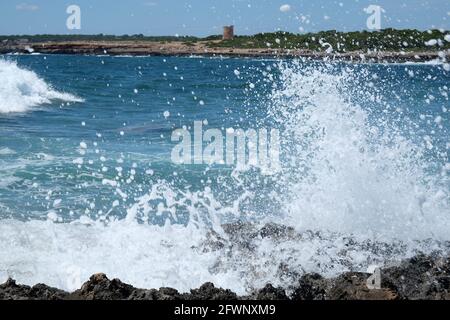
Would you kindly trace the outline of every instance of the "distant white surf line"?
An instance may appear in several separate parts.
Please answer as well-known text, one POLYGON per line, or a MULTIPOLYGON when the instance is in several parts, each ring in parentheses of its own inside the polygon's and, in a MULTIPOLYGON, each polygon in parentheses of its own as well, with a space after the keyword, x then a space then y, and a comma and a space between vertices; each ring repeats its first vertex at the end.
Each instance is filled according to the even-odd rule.
POLYGON ((19 67, 16 62, 0 59, 0 114, 21 113, 29 111, 33 108, 44 104, 48 104, 55 100, 67 102, 84 102, 84 99, 78 97, 72 94, 56 91, 33 71, 19 67))

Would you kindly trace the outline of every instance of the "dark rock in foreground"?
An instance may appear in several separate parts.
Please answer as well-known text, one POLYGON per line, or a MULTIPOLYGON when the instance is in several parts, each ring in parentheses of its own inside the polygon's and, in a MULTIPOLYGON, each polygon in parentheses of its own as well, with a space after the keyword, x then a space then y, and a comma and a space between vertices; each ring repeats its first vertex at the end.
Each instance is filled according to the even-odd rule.
MULTIPOLYGON (((341 61, 364 62, 399 62, 414 61, 419 62, 435 60, 440 58, 439 51, 433 51, 431 47, 406 52, 401 48, 389 51, 372 51, 365 49, 355 50, 344 52, 332 52, 332 53, 304 48, 268 48, 265 43, 262 47, 249 48, 239 45, 231 47, 216 46, 220 43, 202 40, 194 42, 176 41, 122 41, 106 40, 102 41, 90 40, 71 41, 63 41, 21 42, 14 41, 0 42, 0 54, 12 54, 16 53, 27 54, 61 54, 84 55, 103 55, 107 54, 113 56, 121 55, 142 56, 190 56, 194 55, 205 56, 257 57, 284 58, 302 58, 319 60, 328 59, 341 61)), ((445 49, 440 51, 445 53, 445 49)))
POLYGON ((363 300, 394 300, 419 299, 450 300, 450 258, 435 257, 420 255, 401 263, 399 266, 382 269, 381 274, 381 289, 369 289, 366 283, 371 274, 359 273, 345 273, 333 279, 326 279, 317 274, 309 274, 302 276, 298 283, 292 285, 289 295, 283 288, 276 288, 269 284, 264 288, 244 297, 238 297, 234 292, 216 287, 211 283, 207 283, 189 293, 181 293, 171 288, 152 289, 148 290, 135 288, 116 279, 110 280, 103 274, 95 274, 77 291, 70 293, 41 284, 31 287, 17 284, 14 280, 10 279, 0 286, 0 299, 7 300, 250 300, 363 300))
POLYGON ((61 290, 49 287, 45 285, 39 284, 33 287, 26 286, 22 285, 18 285, 14 280, 10 279, 5 283, 0 286, 0 299, 5 300, 57 300, 66 299, 69 295, 69 294, 61 290))

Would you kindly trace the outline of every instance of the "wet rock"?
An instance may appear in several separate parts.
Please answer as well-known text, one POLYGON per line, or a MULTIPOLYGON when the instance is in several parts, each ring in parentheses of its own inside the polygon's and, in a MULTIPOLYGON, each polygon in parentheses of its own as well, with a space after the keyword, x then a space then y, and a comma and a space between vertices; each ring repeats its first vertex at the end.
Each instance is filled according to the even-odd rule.
POLYGON ((269 238, 276 240, 295 239, 301 239, 301 235, 296 232, 294 228, 281 225, 273 223, 269 223, 262 226, 255 224, 241 221, 237 222, 223 225, 222 227, 225 233, 229 236, 233 243, 246 242, 251 242, 253 239, 258 238, 262 239, 269 238))
POLYGON ((65 299, 69 294, 64 291, 49 287, 43 284, 39 284, 33 287, 22 285, 18 285, 13 279, 8 279, 6 283, 0 285, 0 300, 60 300, 65 299))
POLYGON ((450 299, 450 264, 449 259, 435 258, 421 254, 404 262, 398 266, 384 269, 382 272, 382 283, 383 287, 390 288, 398 293, 401 299, 408 299, 412 300, 417 299, 450 299))
POLYGON ((327 296, 327 292, 330 286, 329 282, 319 274, 309 274, 301 277, 298 285, 294 290, 291 298, 294 300, 326 300, 327 296))
POLYGON ((181 295, 180 294, 176 289, 170 288, 162 288, 158 290, 157 300, 178 300, 182 299, 181 295))
POLYGON ((158 290, 154 289, 148 290, 138 289, 134 290, 128 298, 128 300, 152 300, 161 301, 176 300, 180 300, 183 298, 182 297, 177 290, 170 288, 162 288, 158 290))
POLYGON ((360 273, 347 273, 340 276, 334 280, 331 288, 328 293, 327 298, 331 300, 394 300, 398 299, 398 294, 393 290, 384 288, 372 290, 367 287, 367 280, 370 276, 370 274, 360 273))
POLYGON ((267 224, 259 230, 257 234, 262 238, 267 238, 282 239, 286 238, 290 239, 299 238, 299 234, 297 233, 296 232, 294 228, 276 224, 270 223, 271 224, 267 224))
POLYGON ((280 288, 276 288, 274 287, 270 284, 267 285, 262 289, 258 291, 253 295, 252 294, 251 299, 256 300, 288 300, 288 298, 284 289, 280 288))
POLYGON ((128 300, 152 300, 150 301, 156 300, 160 300, 158 295, 159 294, 158 290, 152 289, 150 290, 134 290, 128 298, 128 300))
POLYGON ((28 296, 31 289, 30 287, 21 285, 17 285, 15 281, 12 279, 8 279, 6 283, 0 285, 0 299, 5 300, 18 300, 27 299, 28 296))
POLYGON ((185 300, 237 300, 238 298, 236 294, 230 290, 220 288, 216 288, 213 283, 206 283, 198 289, 191 290, 191 294, 184 295, 185 300))
POLYGON ((46 300, 62 300, 66 299, 69 295, 70 294, 66 292, 55 288, 49 287, 43 284, 40 284, 33 286, 30 291, 30 295, 33 299, 46 300))
POLYGON ((117 279, 109 280, 105 274, 96 274, 91 277, 89 281, 84 284, 81 289, 76 291, 72 294, 70 298, 74 299, 91 300, 124 300, 129 298, 132 293, 135 289, 130 285, 122 283, 121 281, 117 279))

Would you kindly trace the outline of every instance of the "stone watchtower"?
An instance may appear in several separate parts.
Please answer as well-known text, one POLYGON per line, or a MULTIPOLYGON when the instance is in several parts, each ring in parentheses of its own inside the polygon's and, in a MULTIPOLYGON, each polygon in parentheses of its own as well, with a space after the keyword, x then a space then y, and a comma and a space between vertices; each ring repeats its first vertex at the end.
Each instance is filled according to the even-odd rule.
POLYGON ((234 38, 234 26, 230 25, 232 26, 224 26, 223 31, 223 40, 233 40, 234 38))

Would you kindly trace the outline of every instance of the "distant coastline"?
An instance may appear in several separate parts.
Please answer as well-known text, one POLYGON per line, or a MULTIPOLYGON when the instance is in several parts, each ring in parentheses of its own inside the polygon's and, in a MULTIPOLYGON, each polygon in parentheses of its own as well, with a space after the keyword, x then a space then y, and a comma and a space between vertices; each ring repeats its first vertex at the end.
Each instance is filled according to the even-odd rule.
POLYGON ((204 38, 188 37, 146 37, 142 35, 124 36, 92 35, 64 35, 0 36, 0 54, 12 54, 16 53, 27 54, 35 53, 48 54, 63 54, 153 56, 165 55, 170 56, 213 56, 289 58, 302 57, 316 59, 336 59, 350 61, 396 62, 411 61, 423 62, 446 57, 450 54, 449 32, 436 30, 425 32, 414 30, 399 30, 387 29, 377 32, 352 32, 346 33, 331 31, 300 35, 283 32, 267 33, 250 36, 237 36, 230 40, 223 40, 221 36, 212 36, 204 38))
POLYGON ((154 42, 113 42, 77 41, 75 42, 51 42, 27 44, 28 45, 21 44, 5 47, 0 46, 0 54, 10 54, 14 53, 29 54, 35 53, 46 54, 61 54, 104 55, 121 56, 119 55, 142 56, 215 56, 238 57, 255 57, 288 58, 302 57, 316 59, 323 59, 327 58, 336 59, 340 59, 348 61, 383 61, 390 62, 413 61, 422 62, 440 58, 437 52, 385 52, 371 52, 357 51, 342 53, 315 52, 309 50, 295 49, 241 48, 210 48, 206 46, 201 42, 193 46, 188 46, 181 42, 172 42, 168 43, 154 42))

